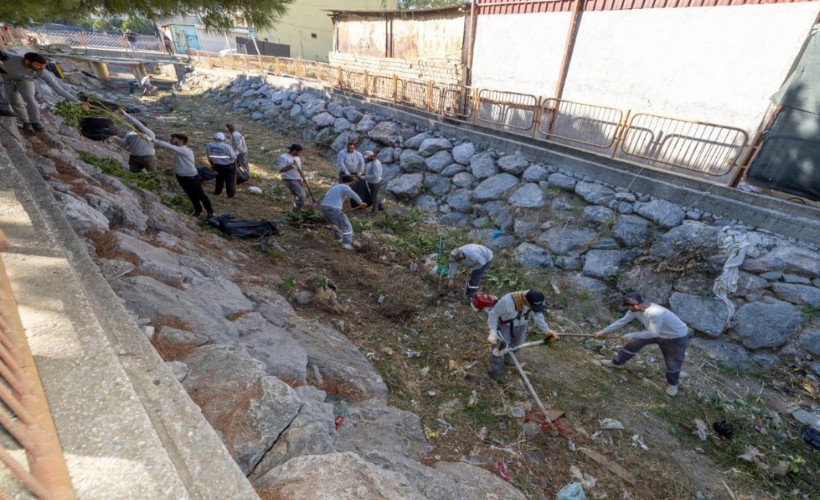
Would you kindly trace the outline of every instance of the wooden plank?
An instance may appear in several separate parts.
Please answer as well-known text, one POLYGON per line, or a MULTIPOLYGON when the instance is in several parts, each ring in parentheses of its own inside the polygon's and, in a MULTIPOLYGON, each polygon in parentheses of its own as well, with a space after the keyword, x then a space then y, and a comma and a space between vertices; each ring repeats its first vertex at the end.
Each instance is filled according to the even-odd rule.
POLYGON ((605 467, 621 479, 630 485, 635 485, 635 479, 622 467, 606 458, 606 457, 595 451, 585 447, 582 447, 578 449, 585 455, 600 465, 605 467))

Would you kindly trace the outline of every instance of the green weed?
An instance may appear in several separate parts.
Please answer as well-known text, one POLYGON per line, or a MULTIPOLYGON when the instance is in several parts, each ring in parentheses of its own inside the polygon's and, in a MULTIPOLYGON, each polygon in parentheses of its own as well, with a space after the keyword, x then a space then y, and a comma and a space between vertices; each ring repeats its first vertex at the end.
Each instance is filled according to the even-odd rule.
POLYGON ((289 276, 288 278, 284 280, 282 284, 282 288, 287 291, 290 291, 294 289, 296 284, 296 278, 292 276, 289 276))
POLYGON ((101 169, 104 174, 120 178, 124 184, 130 187, 134 187, 156 192, 160 191, 160 183, 157 177, 158 173, 133 173, 124 169, 120 163, 113 159, 100 157, 91 153, 80 151, 79 156, 83 162, 96 166, 101 169))

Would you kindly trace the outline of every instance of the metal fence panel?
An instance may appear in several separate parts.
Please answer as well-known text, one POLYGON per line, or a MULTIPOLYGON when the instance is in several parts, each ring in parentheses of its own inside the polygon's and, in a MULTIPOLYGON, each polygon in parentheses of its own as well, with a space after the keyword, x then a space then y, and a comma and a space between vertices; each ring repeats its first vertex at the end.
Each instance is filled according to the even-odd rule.
POLYGON ((548 138, 554 137, 597 148, 608 149, 614 145, 624 113, 619 109, 550 98, 542 101, 538 132, 548 138))
POLYGON ((532 95, 483 89, 479 90, 476 121, 502 126, 506 128, 521 130, 530 130, 534 127, 538 98, 532 95))

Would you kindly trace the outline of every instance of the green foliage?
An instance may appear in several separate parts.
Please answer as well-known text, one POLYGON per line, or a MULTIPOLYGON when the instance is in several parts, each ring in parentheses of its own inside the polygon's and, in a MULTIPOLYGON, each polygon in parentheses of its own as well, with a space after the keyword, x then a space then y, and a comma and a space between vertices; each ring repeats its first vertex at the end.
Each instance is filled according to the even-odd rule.
POLYGON ((96 30, 107 31, 119 31, 121 27, 122 21, 116 18, 98 18, 92 22, 91 27, 96 30))
MULTIPOLYGON (((286 14, 288 8, 293 0, 105 0, 33 0, 25 3, 9 1, 0 2, 0 19, 7 23, 24 26, 34 23, 49 22, 57 18, 63 18, 73 11, 106 17, 117 16, 143 17, 152 20, 177 16, 197 12, 207 29, 219 32, 225 32, 239 23, 244 23, 257 29, 271 27, 286 14), (236 12, 243 13, 244 21, 237 21, 236 12)), ((122 23, 118 23, 114 29, 122 28, 122 23)))
POLYGON ((186 213, 190 213, 191 205, 188 199, 184 196, 176 194, 177 195, 163 196, 160 197, 163 204, 178 212, 188 214, 186 213))
POLYGON ((159 192, 160 184, 155 174, 139 173, 133 173, 125 169, 115 160, 108 158, 103 158, 87 152, 79 152, 80 157, 84 162, 98 167, 107 175, 113 176, 121 179, 124 184, 130 187, 144 189, 155 192, 159 192))
POLYGON ((142 17, 130 16, 122 21, 120 28, 121 31, 131 30, 132 32, 145 35, 156 35, 157 31, 153 22, 142 17))
POLYGON ((282 284, 282 288, 287 291, 293 290, 295 288, 296 282, 296 278, 292 276, 289 276, 288 278, 284 280, 282 284))

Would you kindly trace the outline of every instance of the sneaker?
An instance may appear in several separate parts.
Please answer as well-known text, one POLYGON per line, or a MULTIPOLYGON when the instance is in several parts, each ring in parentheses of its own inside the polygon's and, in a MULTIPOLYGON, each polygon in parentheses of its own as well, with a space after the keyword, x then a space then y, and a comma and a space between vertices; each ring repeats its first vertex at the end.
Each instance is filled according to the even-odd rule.
POLYGON ((35 132, 41 132, 46 129, 39 123, 32 123, 31 126, 35 132))
POLYGON ((24 123, 23 125, 19 127, 22 131, 30 132, 34 130, 31 123, 24 123))
POLYGON ((666 394, 671 397, 675 397, 678 393, 679 387, 678 385, 668 385, 668 386, 666 390, 666 394))
POLYGON ((215 216, 213 212, 209 212, 211 213, 208 213, 206 217, 207 219, 214 218, 215 216))
POLYGON ((352 250, 354 249, 352 245, 350 244, 342 244, 342 248, 346 250, 352 250))
POLYGON ((612 360, 602 360, 598 362, 599 366, 601 366, 607 368, 620 369, 624 369, 625 365, 622 365, 614 364, 612 360))
POLYGON ((201 211, 197 212, 196 211, 192 213, 192 217, 198 218, 199 217, 203 214, 202 213, 201 211))

